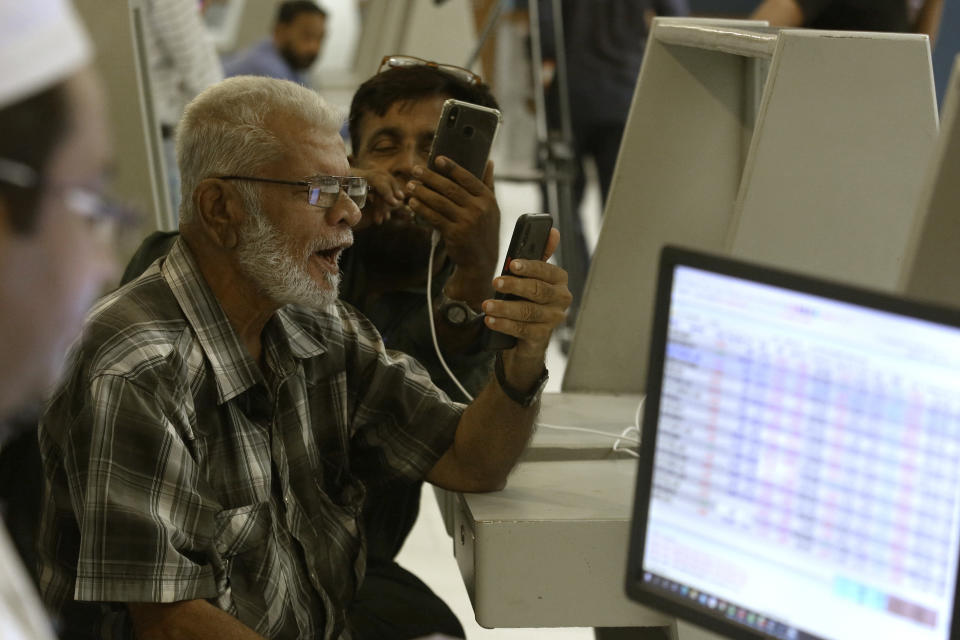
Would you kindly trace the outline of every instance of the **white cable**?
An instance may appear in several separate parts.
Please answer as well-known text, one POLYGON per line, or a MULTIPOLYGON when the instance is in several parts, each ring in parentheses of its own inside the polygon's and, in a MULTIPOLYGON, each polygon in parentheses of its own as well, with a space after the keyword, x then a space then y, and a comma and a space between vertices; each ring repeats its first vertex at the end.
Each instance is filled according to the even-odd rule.
MULTIPOLYGON (((626 452, 636 457, 640 457, 634 451, 620 447, 621 442, 626 439, 625 436, 629 435, 633 431, 637 431, 639 436, 639 430, 636 426, 632 425, 627 427, 621 432, 620 437, 614 442, 613 451, 621 451, 626 452)), ((639 444, 639 440, 635 441, 639 444)))
POLYGON ((440 239, 440 234, 438 230, 434 229, 431 235, 431 247, 428 262, 427 282, 426 291, 428 315, 431 335, 436 354, 442 366, 450 378, 468 400, 468 402, 472 402, 474 398, 464 387, 449 367, 444 358, 441 352, 438 341, 433 310, 432 287, 433 264, 436 247, 440 239))
MULTIPOLYGON (((426 290, 428 315, 432 341, 437 356, 442 366, 450 378, 468 400, 470 403, 474 400, 473 396, 467 391, 449 367, 442 354, 437 336, 433 310, 432 289, 433 264, 436 248, 441 237, 439 231, 434 229, 431 235, 431 247, 428 262, 427 283, 426 290)), ((618 435, 584 427, 562 426, 539 422, 537 426, 556 430, 588 433, 614 439, 613 451, 625 453, 635 457, 640 457, 637 453, 631 450, 618 447, 621 442, 627 442, 638 446, 641 444, 639 439, 627 437, 632 430, 640 433, 640 421, 641 411, 644 404, 644 398, 641 398, 635 413, 633 425, 627 427, 618 435)))
MULTIPOLYGON (((617 435, 598 430, 583 427, 565 426, 555 425, 546 423, 538 422, 537 426, 551 429, 564 431, 583 432, 604 437, 618 441, 625 441, 633 444, 640 445, 640 441, 636 439, 624 437, 624 434, 617 435)), ((628 429, 633 428, 628 426, 628 429)))
POLYGON ((640 457, 635 451, 629 449, 621 448, 619 443, 624 442, 640 446, 641 442, 639 439, 628 437, 630 433, 636 431, 638 435, 641 433, 640 422, 640 418, 645 398, 641 398, 634 416, 634 424, 623 429, 619 435, 612 434, 602 431, 583 427, 563 426, 544 423, 537 423, 539 427, 544 427, 557 430, 578 432, 582 432, 614 439, 612 450, 616 452, 623 452, 635 457, 640 457))
POLYGON ((634 420, 634 426, 639 434, 641 431, 641 412, 644 405, 645 400, 645 396, 646 395, 642 396, 635 413, 634 420))

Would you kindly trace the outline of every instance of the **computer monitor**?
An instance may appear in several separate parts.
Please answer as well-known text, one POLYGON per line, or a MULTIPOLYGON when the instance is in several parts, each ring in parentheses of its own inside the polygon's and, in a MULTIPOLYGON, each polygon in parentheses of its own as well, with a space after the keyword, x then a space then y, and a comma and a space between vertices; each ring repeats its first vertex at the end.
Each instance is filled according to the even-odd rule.
POLYGON ((731 638, 947 640, 960 637, 957 610, 958 558, 960 554, 960 312, 695 252, 668 247, 662 253, 654 318, 626 585, 630 598, 731 638))

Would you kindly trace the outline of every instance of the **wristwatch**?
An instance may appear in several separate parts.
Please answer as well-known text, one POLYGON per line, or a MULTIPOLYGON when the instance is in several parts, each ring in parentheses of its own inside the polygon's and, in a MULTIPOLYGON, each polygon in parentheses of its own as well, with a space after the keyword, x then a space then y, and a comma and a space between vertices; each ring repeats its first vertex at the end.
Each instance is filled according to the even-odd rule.
POLYGON ((527 408, 533 405, 538 399, 549 377, 549 372, 545 366, 541 375, 532 386, 530 390, 526 392, 518 390, 507 382, 504 367, 502 356, 502 352, 497 352, 495 358, 495 368, 494 366, 496 380, 503 391, 510 399, 522 407, 527 408))
POLYGON ((440 295, 439 313, 441 318, 448 324, 455 327, 461 327, 473 324, 482 318, 483 314, 473 310, 466 302, 449 298, 442 289, 440 295))

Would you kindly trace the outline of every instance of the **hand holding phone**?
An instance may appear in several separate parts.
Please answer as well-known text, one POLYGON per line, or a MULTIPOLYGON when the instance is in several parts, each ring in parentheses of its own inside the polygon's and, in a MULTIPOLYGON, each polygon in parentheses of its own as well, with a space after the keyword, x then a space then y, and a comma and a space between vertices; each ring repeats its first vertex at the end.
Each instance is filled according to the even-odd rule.
MULTIPOLYGON (((535 213, 521 215, 516 224, 506 254, 501 276, 516 274, 510 274, 510 264, 513 259, 538 260, 542 258, 548 242, 553 223, 552 217, 548 214, 542 213, 535 213)), ((515 346, 517 341, 515 337, 484 327, 483 345, 486 350, 502 350, 509 349, 515 346)), ((495 293, 494 300, 517 300, 522 299, 514 295, 495 293)))

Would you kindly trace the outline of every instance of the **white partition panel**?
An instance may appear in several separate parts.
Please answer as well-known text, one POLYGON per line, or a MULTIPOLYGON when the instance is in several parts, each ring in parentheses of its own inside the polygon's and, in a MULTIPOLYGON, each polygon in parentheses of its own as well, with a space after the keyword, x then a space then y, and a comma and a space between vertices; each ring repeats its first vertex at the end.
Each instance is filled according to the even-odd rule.
POLYGON ((761 23, 657 18, 654 23, 634 97, 563 383, 564 391, 643 392, 657 262, 662 245, 678 244, 891 290, 898 286, 926 163, 935 143, 938 125, 928 42, 925 36, 771 29, 761 23))
POLYGON ((749 128, 747 99, 754 69, 749 57, 669 43, 660 36, 666 31, 670 40, 677 36, 670 27, 675 24, 711 25, 731 29, 764 23, 659 19, 654 22, 638 81, 604 215, 604 221, 590 270, 563 385, 564 390, 641 393, 657 261, 664 240, 707 250, 723 247, 738 191, 749 128))
POLYGON ((951 76, 944 106, 941 134, 930 164, 924 189, 915 218, 915 225, 910 238, 909 260, 905 263, 901 281, 901 290, 909 296, 960 307, 960 59, 958 57, 951 76))
POLYGON ((890 291, 897 286, 929 157, 937 138, 936 100, 927 38, 923 36, 792 30, 781 32, 770 70, 771 84, 763 99, 726 249, 736 256, 890 291))
POLYGON ((432 0, 369 0, 362 13, 360 37, 356 53, 353 84, 358 85, 375 73, 383 56, 391 54, 403 54, 456 65, 462 65, 476 44, 476 33, 469 0, 448 0, 439 6, 432 0))
POLYGON ((111 130, 116 160, 113 188, 122 199, 136 207, 145 215, 144 226, 149 229, 170 228, 171 214, 160 145, 160 133, 150 98, 149 72, 142 40, 137 34, 143 30, 143 0, 127 0, 106 11, 99 0, 75 0, 75 5, 89 29, 96 48, 96 65, 104 81, 109 101, 111 130))

